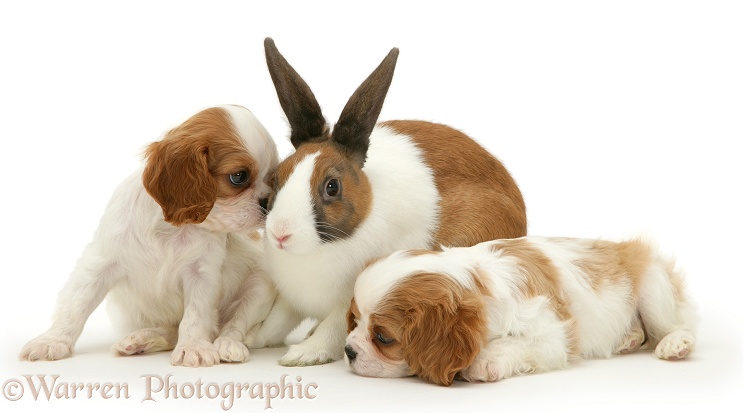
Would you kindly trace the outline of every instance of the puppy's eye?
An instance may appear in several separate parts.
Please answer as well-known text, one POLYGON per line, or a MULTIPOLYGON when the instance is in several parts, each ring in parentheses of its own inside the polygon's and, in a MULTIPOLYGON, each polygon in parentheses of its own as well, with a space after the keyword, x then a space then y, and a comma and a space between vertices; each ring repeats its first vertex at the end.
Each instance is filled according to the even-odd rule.
POLYGON ((324 193, 325 197, 335 197, 339 195, 341 188, 339 180, 335 178, 331 178, 326 181, 324 188, 324 193))
POLYGON ((390 344, 395 340, 391 338, 385 336, 379 332, 376 332, 375 335, 376 340, 382 344, 386 345, 390 344))
POLYGON ((229 179, 231 184, 238 187, 243 185, 248 182, 250 176, 248 171, 239 171, 241 172, 234 173, 229 175, 229 179))

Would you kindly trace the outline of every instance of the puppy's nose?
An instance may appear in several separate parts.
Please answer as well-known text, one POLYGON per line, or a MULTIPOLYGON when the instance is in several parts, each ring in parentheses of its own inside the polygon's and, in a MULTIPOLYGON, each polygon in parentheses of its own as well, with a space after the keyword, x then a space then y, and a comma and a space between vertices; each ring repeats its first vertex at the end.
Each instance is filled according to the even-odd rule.
POLYGON ((350 363, 354 361, 357 356, 357 352, 353 350, 353 349, 350 345, 346 345, 344 349, 347 357, 350 363))
POLYGON ((267 206, 268 208, 268 199, 267 197, 259 200, 259 205, 261 208, 262 213, 265 215, 268 213, 267 206))

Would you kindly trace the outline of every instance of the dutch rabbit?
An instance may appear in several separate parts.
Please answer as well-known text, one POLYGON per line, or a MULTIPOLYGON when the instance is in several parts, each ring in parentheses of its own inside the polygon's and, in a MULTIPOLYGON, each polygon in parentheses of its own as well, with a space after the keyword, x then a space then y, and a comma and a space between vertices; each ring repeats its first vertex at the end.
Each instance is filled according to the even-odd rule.
POLYGON ((525 206, 519 189, 508 171, 495 157, 466 135, 448 126, 423 121, 401 120, 376 123, 393 76, 399 49, 394 48, 352 95, 331 131, 310 88, 278 51, 272 39, 265 39, 267 65, 281 104, 291 128, 291 141, 296 151, 281 163, 272 178, 273 195, 267 200, 266 253, 269 271, 278 288, 279 295, 268 317, 249 339, 249 347, 280 344, 301 321, 308 317, 318 321, 304 342, 292 346, 279 363, 286 366, 316 365, 342 358, 346 329, 346 312, 352 296, 355 279, 368 261, 400 249, 470 246, 488 240, 524 236, 527 228, 525 206))

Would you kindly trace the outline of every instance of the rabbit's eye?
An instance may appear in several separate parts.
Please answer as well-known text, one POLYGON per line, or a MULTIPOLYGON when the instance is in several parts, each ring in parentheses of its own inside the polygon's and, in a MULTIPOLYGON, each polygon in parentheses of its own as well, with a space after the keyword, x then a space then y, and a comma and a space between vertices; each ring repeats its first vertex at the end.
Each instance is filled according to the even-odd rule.
POLYGON ((325 197, 335 197, 339 195, 341 189, 339 180, 335 178, 330 178, 332 179, 327 180, 324 187, 324 193, 325 197))

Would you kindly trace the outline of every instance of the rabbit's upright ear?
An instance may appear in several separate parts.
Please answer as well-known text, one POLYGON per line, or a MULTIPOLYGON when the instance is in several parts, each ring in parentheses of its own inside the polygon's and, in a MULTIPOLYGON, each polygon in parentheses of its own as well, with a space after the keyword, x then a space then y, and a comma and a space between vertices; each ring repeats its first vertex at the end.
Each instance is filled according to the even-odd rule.
POLYGON ((313 93, 307 84, 280 53, 271 38, 265 38, 264 45, 267 65, 281 105, 288 119, 291 129, 290 139, 295 149, 303 142, 325 140, 329 138, 327 124, 320 107, 313 93))
POLYGON ((393 48, 380 64, 356 90, 345 106, 332 132, 332 139, 345 149, 363 164, 366 158, 366 154, 369 146, 369 138, 380 114, 387 92, 391 83, 399 52, 398 48, 393 48))

